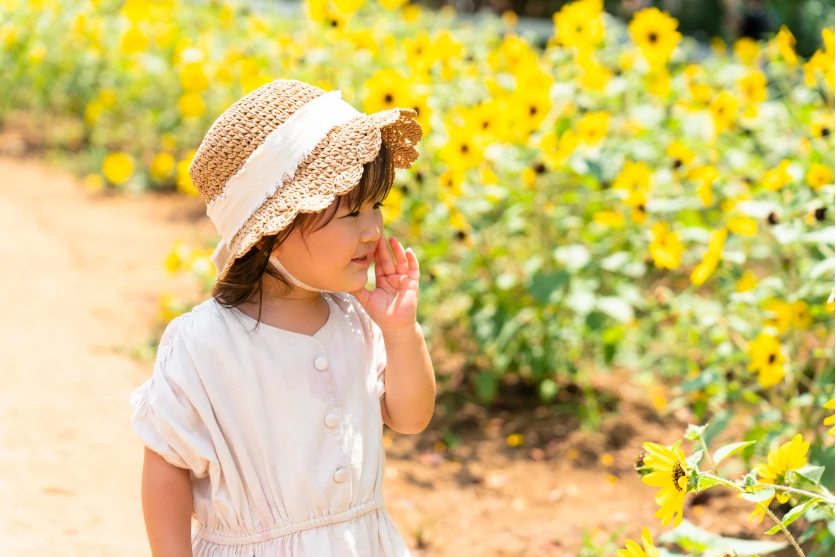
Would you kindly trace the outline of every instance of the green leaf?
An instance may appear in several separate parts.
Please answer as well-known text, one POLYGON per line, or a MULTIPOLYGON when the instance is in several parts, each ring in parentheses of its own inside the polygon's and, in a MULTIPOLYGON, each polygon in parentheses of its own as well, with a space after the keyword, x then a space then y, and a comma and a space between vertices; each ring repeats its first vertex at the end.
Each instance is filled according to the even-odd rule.
POLYGON ((697 426, 693 424, 689 424, 685 434, 685 438, 692 440, 697 440, 703 435, 705 430, 707 426, 697 426))
POLYGON ((498 382, 496 377, 491 372, 482 371, 477 374, 474 381, 476 392, 479 397, 483 402, 490 403, 495 399, 497 392, 498 382))
POLYGON ((557 394, 559 389, 558 385, 554 380, 547 378, 542 381, 539 386, 539 396, 543 402, 549 402, 553 400, 557 394))
POLYGON ((570 274, 562 269, 558 271, 549 273, 536 272, 532 277, 529 291, 541 305, 549 303, 552 293, 569 282, 570 274))
POLYGON ((771 498, 775 493, 775 489, 767 487, 759 490, 753 493, 742 493, 741 497, 746 500, 755 503, 763 502, 771 498))
POLYGON ((720 484, 716 479, 704 476, 700 476, 699 481, 699 490, 704 490, 720 484))
POLYGON ((735 552, 739 555, 764 554, 775 552, 788 546, 788 542, 747 540, 725 537, 704 530, 684 519, 678 527, 663 533, 657 537, 657 542, 675 543, 685 548, 693 548, 692 554, 704 557, 715 557, 724 552, 735 552))
POLYGON ((809 464, 799 469, 794 470, 795 473, 816 484, 819 484, 823 473, 826 467, 821 466, 817 466, 809 464))
MULTIPOLYGON (((821 499, 815 498, 794 507, 784 516, 781 523, 786 526, 792 523, 803 515, 809 508, 821 499)), ((781 530, 780 526, 777 525, 768 531, 765 534, 772 535, 781 530)))
POLYGON ((692 455, 686 459, 687 463, 693 468, 696 468, 698 464, 701 460, 703 456, 704 452, 703 450, 699 450, 692 455))
POLYGON ((746 441, 727 445, 726 445, 718 449, 713 455, 713 459, 716 467, 721 461, 734 454, 755 443, 755 441, 746 441))
POLYGON ((706 446, 710 446, 713 439, 723 432, 730 422, 733 413, 729 410, 724 410, 715 415, 706 427, 703 438, 705 442, 706 446))

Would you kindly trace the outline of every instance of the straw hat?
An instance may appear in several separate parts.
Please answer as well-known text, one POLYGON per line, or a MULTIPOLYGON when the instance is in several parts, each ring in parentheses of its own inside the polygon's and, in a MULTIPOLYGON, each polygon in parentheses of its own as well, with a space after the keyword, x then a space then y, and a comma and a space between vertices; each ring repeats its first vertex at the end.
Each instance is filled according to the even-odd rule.
POLYGON ((363 173, 363 165, 375 159, 384 140, 392 154, 395 168, 409 168, 418 156, 415 146, 422 136, 422 130, 415 118, 415 110, 396 108, 367 115, 359 112, 342 99, 339 91, 327 92, 317 87, 295 80, 277 80, 258 88, 233 104, 214 122, 201 143, 189 167, 191 179, 207 206, 207 213, 223 237, 212 256, 220 280, 224 277, 235 260, 243 255, 264 236, 276 234, 291 224, 299 213, 318 212, 328 207, 337 196, 347 193, 358 184, 363 173))

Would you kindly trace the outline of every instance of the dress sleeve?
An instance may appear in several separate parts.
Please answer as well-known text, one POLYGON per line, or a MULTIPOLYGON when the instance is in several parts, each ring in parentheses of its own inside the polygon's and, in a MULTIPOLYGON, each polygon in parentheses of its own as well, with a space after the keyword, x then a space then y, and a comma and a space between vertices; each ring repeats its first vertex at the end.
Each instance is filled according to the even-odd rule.
POLYGON ((191 470, 196 477, 203 477, 207 475, 211 463, 217 460, 209 431, 203 418, 211 409, 206 393, 183 338, 181 331, 184 315, 171 322, 164 333, 158 350, 152 377, 132 393, 130 401, 133 412, 131 419, 132 427, 145 444, 172 465, 191 470))
POLYGON ((377 375, 376 387, 378 398, 382 399, 385 393, 385 370, 387 362, 387 358, 384 341, 381 329, 373 320, 369 319, 371 325, 372 331, 374 363, 377 375))

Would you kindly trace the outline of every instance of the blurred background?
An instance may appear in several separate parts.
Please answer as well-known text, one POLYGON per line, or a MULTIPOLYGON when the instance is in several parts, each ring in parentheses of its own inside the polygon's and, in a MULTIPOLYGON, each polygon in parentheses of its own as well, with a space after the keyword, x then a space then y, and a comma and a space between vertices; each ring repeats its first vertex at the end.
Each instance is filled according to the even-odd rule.
POLYGON ((0 233, 3 237, 0 385, 0 491, 10 503, 0 510, 0 555, 148 555, 139 497, 142 446, 130 427, 128 397, 151 373, 159 337, 169 321, 208 297, 215 278, 209 256, 218 239, 187 172, 194 152, 212 122, 238 98, 275 79, 293 78, 342 92, 345 99, 366 113, 394 107, 414 108, 425 133, 414 168, 400 172, 383 208, 387 230, 416 252, 422 267, 420 316, 437 372, 438 396, 433 423, 421 435, 405 436, 384 428, 387 507, 415 556, 602 556, 641 542, 644 527, 662 556, 834 554, 834 465, 834 88, 833 3, 815 0, 629 0, 408 2, 404 0, 308 0, 302 3, 78 0, 68 2, 0 0, 0 233), (799 544, 795 550, 766 508, 799 544))

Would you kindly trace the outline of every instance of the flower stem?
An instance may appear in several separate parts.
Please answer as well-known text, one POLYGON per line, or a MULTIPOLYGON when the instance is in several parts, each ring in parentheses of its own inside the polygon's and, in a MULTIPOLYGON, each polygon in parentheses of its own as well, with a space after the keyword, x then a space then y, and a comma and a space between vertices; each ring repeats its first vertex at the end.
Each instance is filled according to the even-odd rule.
POLYGON ((716 473, 717 471, 717 466, 713 459, 713 458, 707 447, 702 434, 699 438, 701 444, 711 466, 713 472, 716 473))
POLYGON ((787 529, 777 517, 769 510, 767 506, 759 502, 755 503, 770 516, 776 523, 784 533, 791 543, 800 557, 806 557, 804 553, 794 538, 787 529))
MULTIPOLYGON (((757 502, 756 504, 767 514, 771 517, 784 533, 791 543, 800 557, 806 557, 804 553, 791 534, 778 518, 764 504, 757 502)), ((704 476, 714 480, 718 483, 740 492, 745 493, 745 489, 730 481, 708 474, 704 474, 704 476)), ((776 487, 770 484, 766 487, 776 487)))
POLYGON ((813 498, 820 498, 831 504, 836 504, 836 500, 832 499, 831 497, 787 486, 773 484, 761 483, 757 483, 756 486, 766 487, 770 487, 776 490, 781 490, 813 498))

